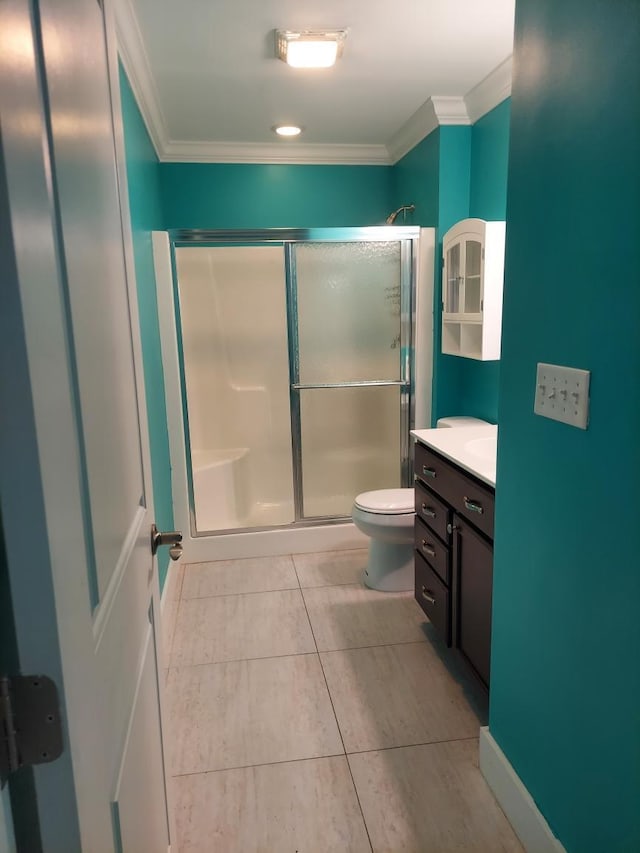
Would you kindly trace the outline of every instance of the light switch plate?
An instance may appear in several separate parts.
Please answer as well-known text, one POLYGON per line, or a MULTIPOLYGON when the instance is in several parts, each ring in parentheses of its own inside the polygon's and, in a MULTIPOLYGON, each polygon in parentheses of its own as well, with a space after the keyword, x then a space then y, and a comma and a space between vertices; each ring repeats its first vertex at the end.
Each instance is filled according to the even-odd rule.
POLYGON ((537 370, 534 412, 539 415, 553 419, 584 429, 588 427, 590 371, 542 363, 538 363, 537 370))

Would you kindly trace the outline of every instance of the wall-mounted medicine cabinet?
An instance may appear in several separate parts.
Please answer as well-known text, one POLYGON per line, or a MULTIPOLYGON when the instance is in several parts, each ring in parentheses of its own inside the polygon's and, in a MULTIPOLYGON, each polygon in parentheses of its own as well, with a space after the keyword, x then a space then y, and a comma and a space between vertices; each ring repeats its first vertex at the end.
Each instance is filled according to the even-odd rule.
POLYGON ((442 353, 480 360, 498 360, 500 356, 505 240, 505 222, 470 218, 457 223, 443 237, 442 324, 442 353))

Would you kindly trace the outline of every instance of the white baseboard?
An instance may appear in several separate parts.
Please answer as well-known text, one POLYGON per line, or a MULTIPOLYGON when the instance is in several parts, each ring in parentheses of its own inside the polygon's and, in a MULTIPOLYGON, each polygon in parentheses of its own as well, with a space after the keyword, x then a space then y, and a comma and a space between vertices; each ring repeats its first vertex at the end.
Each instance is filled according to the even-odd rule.
POLYGON ((283 555, 324 551, 368 548, 369 539, 357 529, 352 522, 330 525, 224 534, 191 538, 187 535, 183 540, 183 550, 182 562, 187 563, 283 555))
POLYGON ((482 727, 480 731, 479 752, 480 769, 498 802, 525 849, 529 853, 566 853, 565 849, 553 833, 525 786, 490 733, 488 727, 482 727))

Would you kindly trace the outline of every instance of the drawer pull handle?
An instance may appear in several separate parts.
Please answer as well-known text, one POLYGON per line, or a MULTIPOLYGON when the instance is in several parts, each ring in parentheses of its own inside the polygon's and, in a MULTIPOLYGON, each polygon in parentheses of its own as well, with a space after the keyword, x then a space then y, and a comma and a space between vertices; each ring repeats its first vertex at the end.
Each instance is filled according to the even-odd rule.
POLYGON ((436 511, 432 507, 427 505, 423 502, 421 506, 423 514, 431 518, 436 518, 436 511))
POLYGON ((434 558, 436 557, 436 552, 432 546, 424 539, 422 539, 422 548, 425 553, 430 556, 434 558))
POLYGON ((455 531, 459 529, 459 525, 448 523, 446 528, 448 533, 451 534, 455 531))
POLYGON ((429 478, 434 479, 437 477, 435 469, 427 466, 423 466, 422 471, 423 471, 423 475, 429 478))
POLYGON ((465 506, 468 511, 473 512, 480 514, 484 514, 484 510, 481 504, 468 498, 469 497, 464 496, 463 500, 465 506))
POLYGON ((434 605, 436 604, 436 600, 431 590, 425 588, 424 584, 421 589, 422 596, 429 604, 434 605))

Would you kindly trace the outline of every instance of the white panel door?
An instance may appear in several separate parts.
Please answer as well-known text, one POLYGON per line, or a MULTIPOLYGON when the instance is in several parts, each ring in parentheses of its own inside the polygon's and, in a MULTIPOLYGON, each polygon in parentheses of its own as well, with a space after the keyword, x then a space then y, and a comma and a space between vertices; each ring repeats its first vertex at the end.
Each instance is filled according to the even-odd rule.
POLYGON ((158 677, 157 625, 159 612, 157 566, 150 549, 152 502, 138 321, 125 186, 118 179, 122 146, 117 78, 109 10, 93 0, 41 0, 36 17, 29 0, 7 0, 0 5, 0 239, 7 284, 0 328, 0 407, 0 496, 21 670, 52 675, 61 693, 66 752, 58 762, 36 767, 34 779, 42 846, 46 852, 157 853, 170 845, 161 728, 162 686, 158 677))

